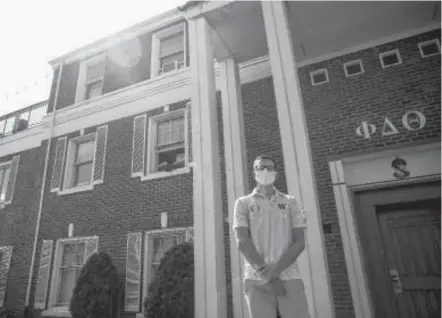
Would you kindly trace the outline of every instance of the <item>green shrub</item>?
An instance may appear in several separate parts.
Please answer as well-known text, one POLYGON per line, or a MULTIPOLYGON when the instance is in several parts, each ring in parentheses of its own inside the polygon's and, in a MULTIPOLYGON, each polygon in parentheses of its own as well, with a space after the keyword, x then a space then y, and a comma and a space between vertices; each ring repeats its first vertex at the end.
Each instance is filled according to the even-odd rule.
POLYGON ((101 251, 90 256, 82 268, 76 283, 70 303, 69 309, 73 318, 109 318, 116 313, 111 310, 118 298, 119 277, 117 270, 113 264, 109 254, 101 251))
POLYGON ((148 287, 148 297, 144 300, 145 318, 194 318, 194 249, 192 243, 182 243, 168 250, 163 257, 156 273, 148 287))

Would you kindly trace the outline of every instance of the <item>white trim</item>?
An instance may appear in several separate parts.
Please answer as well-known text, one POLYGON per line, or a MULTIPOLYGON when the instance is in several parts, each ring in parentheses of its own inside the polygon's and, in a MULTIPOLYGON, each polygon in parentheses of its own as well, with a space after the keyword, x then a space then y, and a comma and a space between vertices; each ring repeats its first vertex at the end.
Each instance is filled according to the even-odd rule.
POLYGON ((395 49, 393 50, 387 51, 379 54, 379 58, 381 65, 382 69, 384 69, 402 64, 402 60, 399 49, 395 49), (388 56, 392 56, 390 55, 396 55, 398 61, 395 63, 387 65, 385 65, 384 58, 384 57, 388 56))
POLYGON ((422 58, 426 58, 437 55, 440 55, 441 51, 439 39, 437 38, 431 40, 425 41, 418 43, 418 47, 422 58), (432 44, 436 44, 438 48, 438 52, 433 54, 425 55, 424 54, 422 47, 426 45, 430 45, 432 44))
POLYGON ((66 146, 67 150, 67 155, 65 159, 65 163, 63 178, 63 185, 62 190, 58 190, 58 194, 66 194, 85 191, 90 190, 89 187, 93 188, 93 173, 95 161, 95 152, 96 132, 84 135, 69 139, 66 146), (76 155, 76 148, 79 143, 89 142, 94 140, 93 153, 93 157, 91 175, 91 179, 90 184, 77 186, 73 186, 73 163, 75 159, 76 155))
POLYGON ((190 173, 190 167, 188 166, 181 168, 168 172, 157 172, 148 174, 144 176, 141 176, 140 179, 142 181, 152 180, 161 178, 165 178, 179 175, 183 174, 187 174, 190 173))
POLYGON ((298 256, 299 271, 304 283, 310 316, 314 318, 326 317, 333 318, 336 314, 334 307, 323 231, 323 227, 318 198, 314 171, 310 149, 310 143, 306 126, 302 95, 292 42, 290 24, 288 20, 286 3, 277 1, 269 2, 263 1, 261 4, 269 52, 279 122, 282 147, 284 158, 288 189, 289 193, 297 198, 300 205, 308 211, 309 221, 305 231, 306 241, 306 249, 298 256))
POLYGON ((374 318, 374 313, 364 261, 362 255, 358 230, 356 226, 355 213, 351 197, 352 190, 363 188, 384 188, 401 184, 410 184, 420 181, 425 181, 435 179, 440 179, 441 174, 440 159, 440 143, 421 145, 397 149, 391 149, 362 156, 346 158, 329 162, 329 166, 341 233, 347 270, 356 318, 374 318), (404 158, 408 161, 411 173, 410 178, 398 181, 388 173, 385 169, 391 170, 390 161, 397 155, 404 158), (354 175, 357 171, 362 171, 361 175, 354 175))
POLYGON ((329 81, 328 71, 327 68, 322 68, 324 69, 320 69, 313 71, 312 71, 308 74, 310 74, 311 85, 313 86, 317 86, 323 84, 328 83, 329 81), (320 74, 325 74, 326 80, 321 82, 316 82, 314 81, 314 77, 320 74))
POLYGON ((355 60, 347 62, 343 64, 343 68, 345 73, 346 78, 357 76, 362 74, 365 72, 361 58, 357 60, 355 60), (348 74, 348 70, 347 67, 352 66, 354 65, 359 65, 360 67, 360 72, 353 74, 348 74))
POLYGON ((0 137, 0 157, 22 152, 31 149, 37 148, 41 146, 42 141, 44 138, 44 131, 42 125, 31 127, 22 131, 2 137, 0 137))
POLYGON ((85 185, 71 188, 62 190, 61 191, 57 191, 57 194, 61 196, 75 193, 84 192, 93 190, 94 186, 95 185, 89 184, 91 185, 85 185))
MULTIPOLYGON (((84 60, 80 64, 79 74, 76 87, 75 104, 87 100, 85 99, 86 87, 86 82, 87 70, 89 66, 93 64, 97 64, 103 62, 103 72, 101 80, 102 84, 100 89, 103 89, 107 55, 108 54, 104 53, 99 54, 84 60)), ((88 100, 96 99, 101 97, 101 93, 100 96, 95 97, 88 100)))
POLYGON ((300 68, 309 65, 315 64, 324 61, 333 59, 342 56, 379 46, 396 41, 428 32, 441 28, 440 22, 429 24, 423 27, 418 28, 409 30, 389 36, 382 37, 377 39, 354 46, 342 49, 336 52, 328 53, 309 59, 297 63, 297 67, 300 68))
POLYGON ((232 296, 236 301, 233 302, 233 310, 235 318, 249 318, 248 308, 245 296, 243 280, 243 258, 238 248, 236 237, 232 227, 234 216, 234 206, 236 199, 245 195, 248 191, 247 159, 244 127, 243 108, 238 66, 234 60, 231 58, 220 62, 221 92, 223 118, 222 119, 223 125, 225 156, 225 165, 227 190, 229 231, 231 264, 232 296))
POLYGON ((67 317, 67 318, 71 317, 71 314, 67 305, 62 307, 55 307, 42 311, 42 317, 47 317, 45 316, 52 317, 67 317))

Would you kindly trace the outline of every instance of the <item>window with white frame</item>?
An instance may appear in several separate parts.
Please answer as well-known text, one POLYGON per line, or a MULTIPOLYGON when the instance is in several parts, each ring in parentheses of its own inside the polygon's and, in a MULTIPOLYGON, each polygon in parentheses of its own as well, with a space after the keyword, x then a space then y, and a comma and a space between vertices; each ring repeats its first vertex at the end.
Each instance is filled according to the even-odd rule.
POLYGON ((64 189, 86 186, 92 184, 92 177, 94 161, 95 139, 95 134, 89 134, 89 135, 78 137, 70 140, 69 144, 65 176, 64 189))
POLYGON ((101 96, 103 87, 105 66, 105 55, 98 55, 82 62, 80 66, 80 71, 78 80, 76 98, 76 102, 80 102, 86 100, 96 97, 101 96))
POLYGON ((85 254, 86 242, 67 242, 60 245, 60 260, 58 268, 58 275, 57 279, 58 285, 56 288, 55 306, 68 306, 78 277, 85 260, 85 254))
POLYGON ((6 195, 9 179, 10 171, 10 167, 11 169, 10 163, 5 163, 1 164, 0 162, 0 202, 2 202, 6 201, 6 195))
POLYGON ((434 39, 418 43, 418 45, 420 52, 422 58, 430 57, 435 55, 439 55, 440 53, 440 44, 438 38, 434 39))
POLYGON ((153 35, 152 56, 152 75, 155 76, 178 70, 186 66, 186 48, 185 44, 186 40, 184 22, 171 27, 158 32, 153 35))
POLYGON ((178 228, 174 229, 167 229, 152 231, 147 232, 146 239, 146 252, 145 259, 146 263, 145 282, 146 286, 147 286, 156 273, 163 257, 166 252, 173 247, 190 240, 192 229, 190 228, 178 228))
POLYGON ((182 168, 184 168, 186 164, 186 138, 187 132, 186 125, 185 110, 180 110, 161 115, 151 118, 150 123, 150 135, 151 137, 149 141, 150 147, 148 155, 150 160, 148 160, 149 173, 158 172, 167 172, 182 168))

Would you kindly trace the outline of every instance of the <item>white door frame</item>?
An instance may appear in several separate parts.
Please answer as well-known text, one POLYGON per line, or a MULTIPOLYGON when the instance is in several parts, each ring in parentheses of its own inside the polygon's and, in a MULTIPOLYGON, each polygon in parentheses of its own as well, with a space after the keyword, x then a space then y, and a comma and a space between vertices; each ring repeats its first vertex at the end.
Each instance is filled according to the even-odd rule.
POLYGON ((374 318, 374 312, 363 259, 357 226, 352 203, 352 194, 355 190, 381 188, 441 179, 441 147, 440 143, 427 144, 388 150, 371 154, 340 159, 329 162, 331 176, 341 232, 348 275, 356 318, 374 318), (393 176, 392 160, 397 156, 407 161, 407 168, 410 174, 407 178, 399 180, 393 176))

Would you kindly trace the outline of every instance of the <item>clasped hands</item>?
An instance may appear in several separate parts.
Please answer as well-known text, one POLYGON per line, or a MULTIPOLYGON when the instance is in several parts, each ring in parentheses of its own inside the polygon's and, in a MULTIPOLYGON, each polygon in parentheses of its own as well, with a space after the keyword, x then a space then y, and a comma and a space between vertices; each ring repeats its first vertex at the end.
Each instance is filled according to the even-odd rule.
POLYGON ((285 293, 282 282, 279 278, 280 272, 275 264, 265 264, 261 266, 257 271, 261 278, 262 284, 262 288, 266 291, 277 296, 283 296, 285 293))

